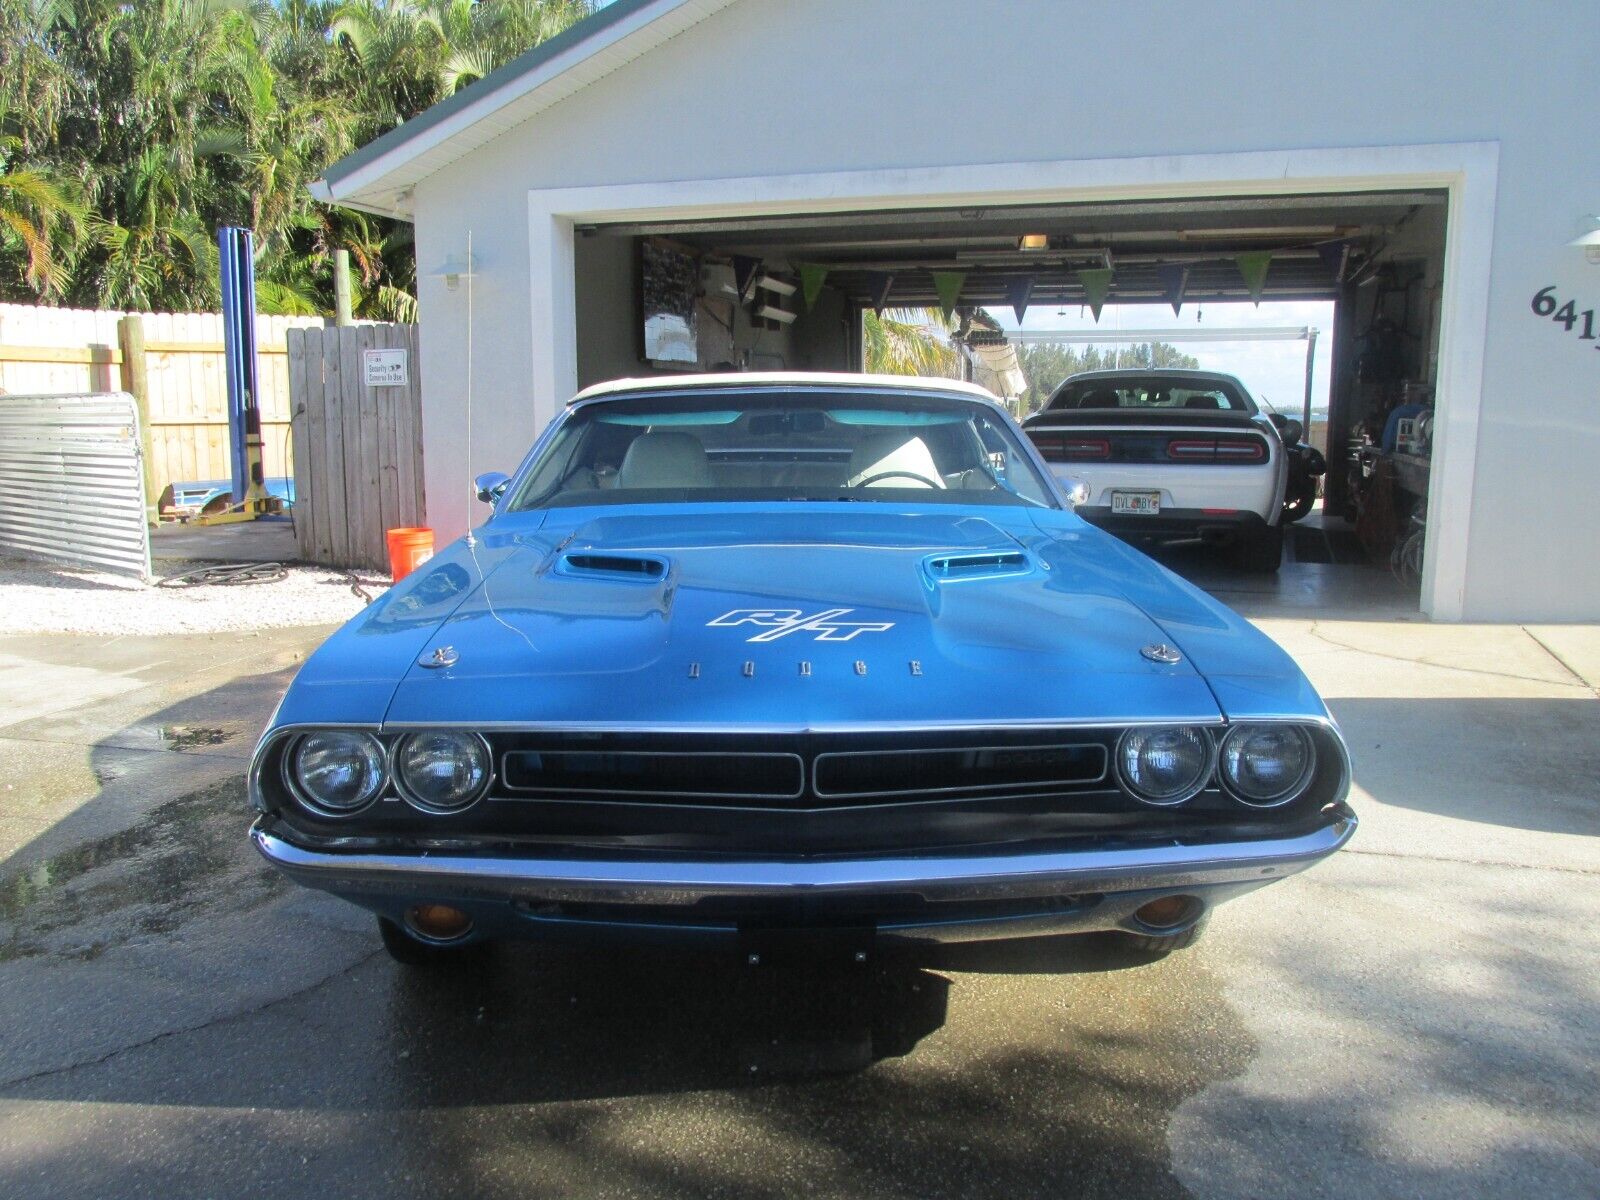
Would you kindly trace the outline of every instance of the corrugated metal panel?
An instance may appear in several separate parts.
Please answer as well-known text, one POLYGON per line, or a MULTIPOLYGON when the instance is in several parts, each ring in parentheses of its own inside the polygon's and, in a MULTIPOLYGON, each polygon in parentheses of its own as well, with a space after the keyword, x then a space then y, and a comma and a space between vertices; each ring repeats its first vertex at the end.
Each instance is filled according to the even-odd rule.
POLYGON ((70 395, 0 396, 0 553, 151 578, 151 562, 136 409, 132 398, 123 392, 70 395))

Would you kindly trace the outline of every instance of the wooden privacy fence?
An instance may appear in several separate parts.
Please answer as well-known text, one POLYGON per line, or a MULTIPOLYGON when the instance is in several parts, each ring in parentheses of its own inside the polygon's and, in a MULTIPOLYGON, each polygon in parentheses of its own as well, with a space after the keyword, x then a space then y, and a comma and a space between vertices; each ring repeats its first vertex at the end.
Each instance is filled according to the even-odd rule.
POLYGON ((424 524, 417 326, 402 325, 361 325, 341 328, 307 328, 287 330, 287 360, 294 444, 295 528, 300 555, 306 562, 384 570, 388 565, 385 530, 424 524), (370 350, 397 350, 405 354, 405 383, 371 387, 365 382, 364 355, 370 350))
MULTIPOLYGON (((162 488, 173 482, 230 478, 232 471, 221 314, 144 314, 0 304, 0 389, 11 394, 84 393, 131 388, 131 364, 126 353, 127 321, 137 321, 143 338, 144 394, 140 396, 147 451, 148 502, 154 504, 162 488)), ((320 317, 257 316, 258 380, 266 474, 272 477, 290 475, 288 366, 284 336, 289 329, 323 324, 320 317)))

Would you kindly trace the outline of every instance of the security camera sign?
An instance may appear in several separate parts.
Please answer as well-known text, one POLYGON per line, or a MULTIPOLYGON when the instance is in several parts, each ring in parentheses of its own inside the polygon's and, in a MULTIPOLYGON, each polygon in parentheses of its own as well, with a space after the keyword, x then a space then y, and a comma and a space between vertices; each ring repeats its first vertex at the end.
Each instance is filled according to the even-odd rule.
POLYGON ((408 384, 408 352, 403 349, 370 349, 363 351, 363 363, 364 381, 367 387, 385 387, 404 386, 408 384))

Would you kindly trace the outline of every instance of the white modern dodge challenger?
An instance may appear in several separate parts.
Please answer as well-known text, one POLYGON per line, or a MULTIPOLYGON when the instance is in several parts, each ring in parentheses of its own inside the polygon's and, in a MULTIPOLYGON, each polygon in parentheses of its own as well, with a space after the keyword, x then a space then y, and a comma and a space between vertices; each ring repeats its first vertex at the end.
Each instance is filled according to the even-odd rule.
POLYGON ((1301 436, 1299 422, 1285 421, 1281 431, 1236 377, 1220 373, 1160 368, 1087 372, 1071 376, 1056 389, 1043 409, 1024 423, 1024 429, 1059 480, 1078 489, 1077 515, 1128 540, 1160 541, 1196 538, 1229 542, 1239 564, 1249 570, 1274 571, 1280 565, 1283 539, 1282 518, 1288 463, 1285 445, 1301 436))

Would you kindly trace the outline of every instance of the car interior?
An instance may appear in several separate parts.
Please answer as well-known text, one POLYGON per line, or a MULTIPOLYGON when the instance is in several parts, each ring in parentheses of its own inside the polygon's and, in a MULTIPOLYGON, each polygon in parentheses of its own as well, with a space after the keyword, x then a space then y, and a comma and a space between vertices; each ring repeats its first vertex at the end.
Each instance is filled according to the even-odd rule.
POLYGON ((1080 389, 1067 389, 1048 406, 1053 409, 1164 409, 1177 408, 1208 411, 1250 411, 1244 399, 1221 387, 1188 387, 1171 384, 1129 384, 1115 386, 1093 385, 1080 389))
POLYGON ((1012 435, 995 419, 982 411, 909 412, 801 407, 694 413, 600 413, 569 425, 564 445, 552 445, 513 506, 621 500, 622 496, 595 497, 594 493, 703 491, 728 495, 784 492, 786 498, 860 493, 902 491, 961 493, 967 498, 989 496, 1008 503, 1052 504, 1048 491, 1012 435))

